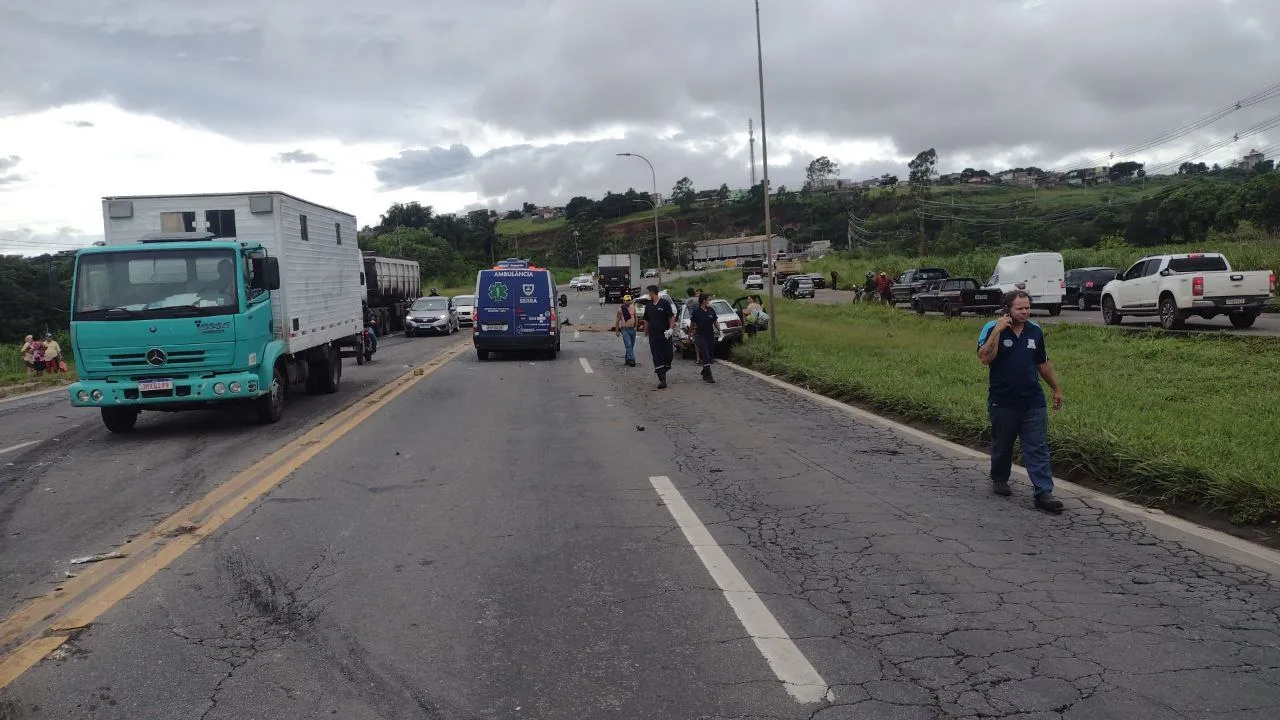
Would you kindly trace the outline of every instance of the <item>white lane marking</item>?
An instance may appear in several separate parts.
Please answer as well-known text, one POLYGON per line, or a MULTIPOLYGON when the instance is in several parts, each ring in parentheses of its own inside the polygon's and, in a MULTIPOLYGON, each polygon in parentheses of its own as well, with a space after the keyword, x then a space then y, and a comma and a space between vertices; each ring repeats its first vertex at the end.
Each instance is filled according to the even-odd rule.
POLYGON ((573 339, 577 340, 580 336, 580 331, 575 329, 573 335, 573 339))
POLYGON ((585 312, 581 314, 580 313, 579 320, 584 320, 585 318, 585 314, 586 314, 585 312))
POLYGON ((0 449, 0 454, 4 454, 13 451, 17 450, 37 444, 40 440, 33 440, 9 447, 0 449))
POLYGON ((835 700, 833 691, 796 645, 702 523, 667 476, 651 476, 650 481, 748 633, 789 694, 799 703, 814 703, 835 700))
POLYGON ((585 373, 589 374, 593 374, 594 372, 586 358, 579 358, 579 361, 585 373))

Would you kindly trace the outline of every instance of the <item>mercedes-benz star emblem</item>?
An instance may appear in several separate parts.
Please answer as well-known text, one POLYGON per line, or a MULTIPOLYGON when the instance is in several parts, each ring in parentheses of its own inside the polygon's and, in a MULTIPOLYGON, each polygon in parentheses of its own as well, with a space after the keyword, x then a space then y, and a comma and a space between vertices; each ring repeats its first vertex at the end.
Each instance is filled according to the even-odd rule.
POLYGON ((147 363, 153 366, 159 366, 164 364, 167 358, 165 353, 161 350, 157 348, 153 348, 146 353, 146 359, 147 363))

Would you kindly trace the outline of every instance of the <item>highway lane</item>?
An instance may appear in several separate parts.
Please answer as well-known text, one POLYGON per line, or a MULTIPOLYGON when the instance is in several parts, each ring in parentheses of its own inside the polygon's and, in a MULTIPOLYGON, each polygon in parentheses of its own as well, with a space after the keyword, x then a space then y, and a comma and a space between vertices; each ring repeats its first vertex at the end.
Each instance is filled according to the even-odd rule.
MULTIPOLYGON (((1211 320, 1207 320, 1197 317, 1188 318, 1185 332, 1224 331, 1233 334, 1280 337, 1280 315, 1272 314, 1263 314, 1255 323, 1253 327, 1246 329, 1234 329, 1226 317, 1217 317, 1211 320)), ((1033 316, 1036 321, 1045 324, 1082 324, 1098 326, 1105 326, 1101 316, 1101 311, 1096 309, 1084 312, 1072 309, 1064 309, 1059 317, 1050 317, 1046 311, 1034 311, 1033 316)), ((851 303, 854 297, 854 291, 819 289, 812 301, 819 304, 836 305, 851 303)), ((1120 327, 1158 329, 1160 324, 1158 318, 1126 318, 1120 327)), ((940 314, 932 313, 928 316, 942 318, 940 314)))
POLYGON ((250 464, 367 393, 437 352, 451 341, 445 338, 405 338, 395 336, 383 339, 372 362, 362 366, 345 359, 341 389, 337 394, 312 396, 298 388, 286 410, 286 417, 276 425, 260 426, 237 411, 218 410, 183 413, 143 413, 134 434, 114 436, 102 426, 97 409, 72 408, 64 390, 0 404, 0 448, 23 445, 0 456, 0 615, 11 612, 25 599, 41 594, 64 579, 65 573, 82 569, 68 564, 69 559, 110 550, 230 477, 236 470, 250 464))
POLYGON ((715 385, 702 384, 692 363, 678 362, 668 390, 658 391, 642 344, 639 369, 623 367, 619 340, 584 328, 607 325, 613 310, 571 301, 564 353, 555 361, 515 357, 481 363, 468 351, 391 399, 233 519, 117 603, 58 651, 11 683, 0 699, 28 717, 661 718, 1055 718, 1059 719, 1272 718, 1280 683, 1280 582, 1074 500, 1059 517, 1034 511, 1025 483, 1007 500, 988 493, 981 462, 907 439, 721 367, 715 385), (822 683, 817 701, 805 681, 822 683))

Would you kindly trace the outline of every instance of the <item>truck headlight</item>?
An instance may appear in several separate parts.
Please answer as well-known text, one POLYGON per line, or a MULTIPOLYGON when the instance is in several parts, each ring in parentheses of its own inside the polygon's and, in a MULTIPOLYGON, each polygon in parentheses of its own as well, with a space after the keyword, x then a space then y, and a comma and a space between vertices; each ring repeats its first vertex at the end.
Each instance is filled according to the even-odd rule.
POLYGON ((90 396, 88 391, 84 390, 80 390, 77 394, 77 399, 82 402, 87 402, 90 396))
POLYGON ((226 386, 221 382, 217 382, 212 386, 213 392, 217 395, 223 395, 226 390, 226 386))
POLYGON ((91 396, 94 401, 101 401, 104 397, 101 391, 96 389, 92 391, 91 396))
POLYGON ((241 383, 237 381, 233 381, 228 386, 231 393, 236 394, 240 393, 242 389, 241 383))

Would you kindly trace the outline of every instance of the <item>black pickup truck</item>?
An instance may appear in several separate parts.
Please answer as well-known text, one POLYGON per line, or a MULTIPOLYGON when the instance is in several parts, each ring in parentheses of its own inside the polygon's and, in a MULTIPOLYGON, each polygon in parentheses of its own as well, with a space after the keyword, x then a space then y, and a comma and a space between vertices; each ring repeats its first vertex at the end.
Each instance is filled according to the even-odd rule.
POLYGON ((969 277, 961 277, 934 281, 924 290, 915 294, 911 299, 911 306, 920 315, 930 312, 941 312, 948 317, 958 317, 965 313, 984 314, 994 312, 1000 305, 1002 293, 998 288, 984 288, 977 279, 969 277))
POLYGON ((910 303, 913 297, 933 282, 949 278, 950 274, 945 268, 915 268, 904 271, 891 286, 892 300, 893 304, 901 304, 910 303))

